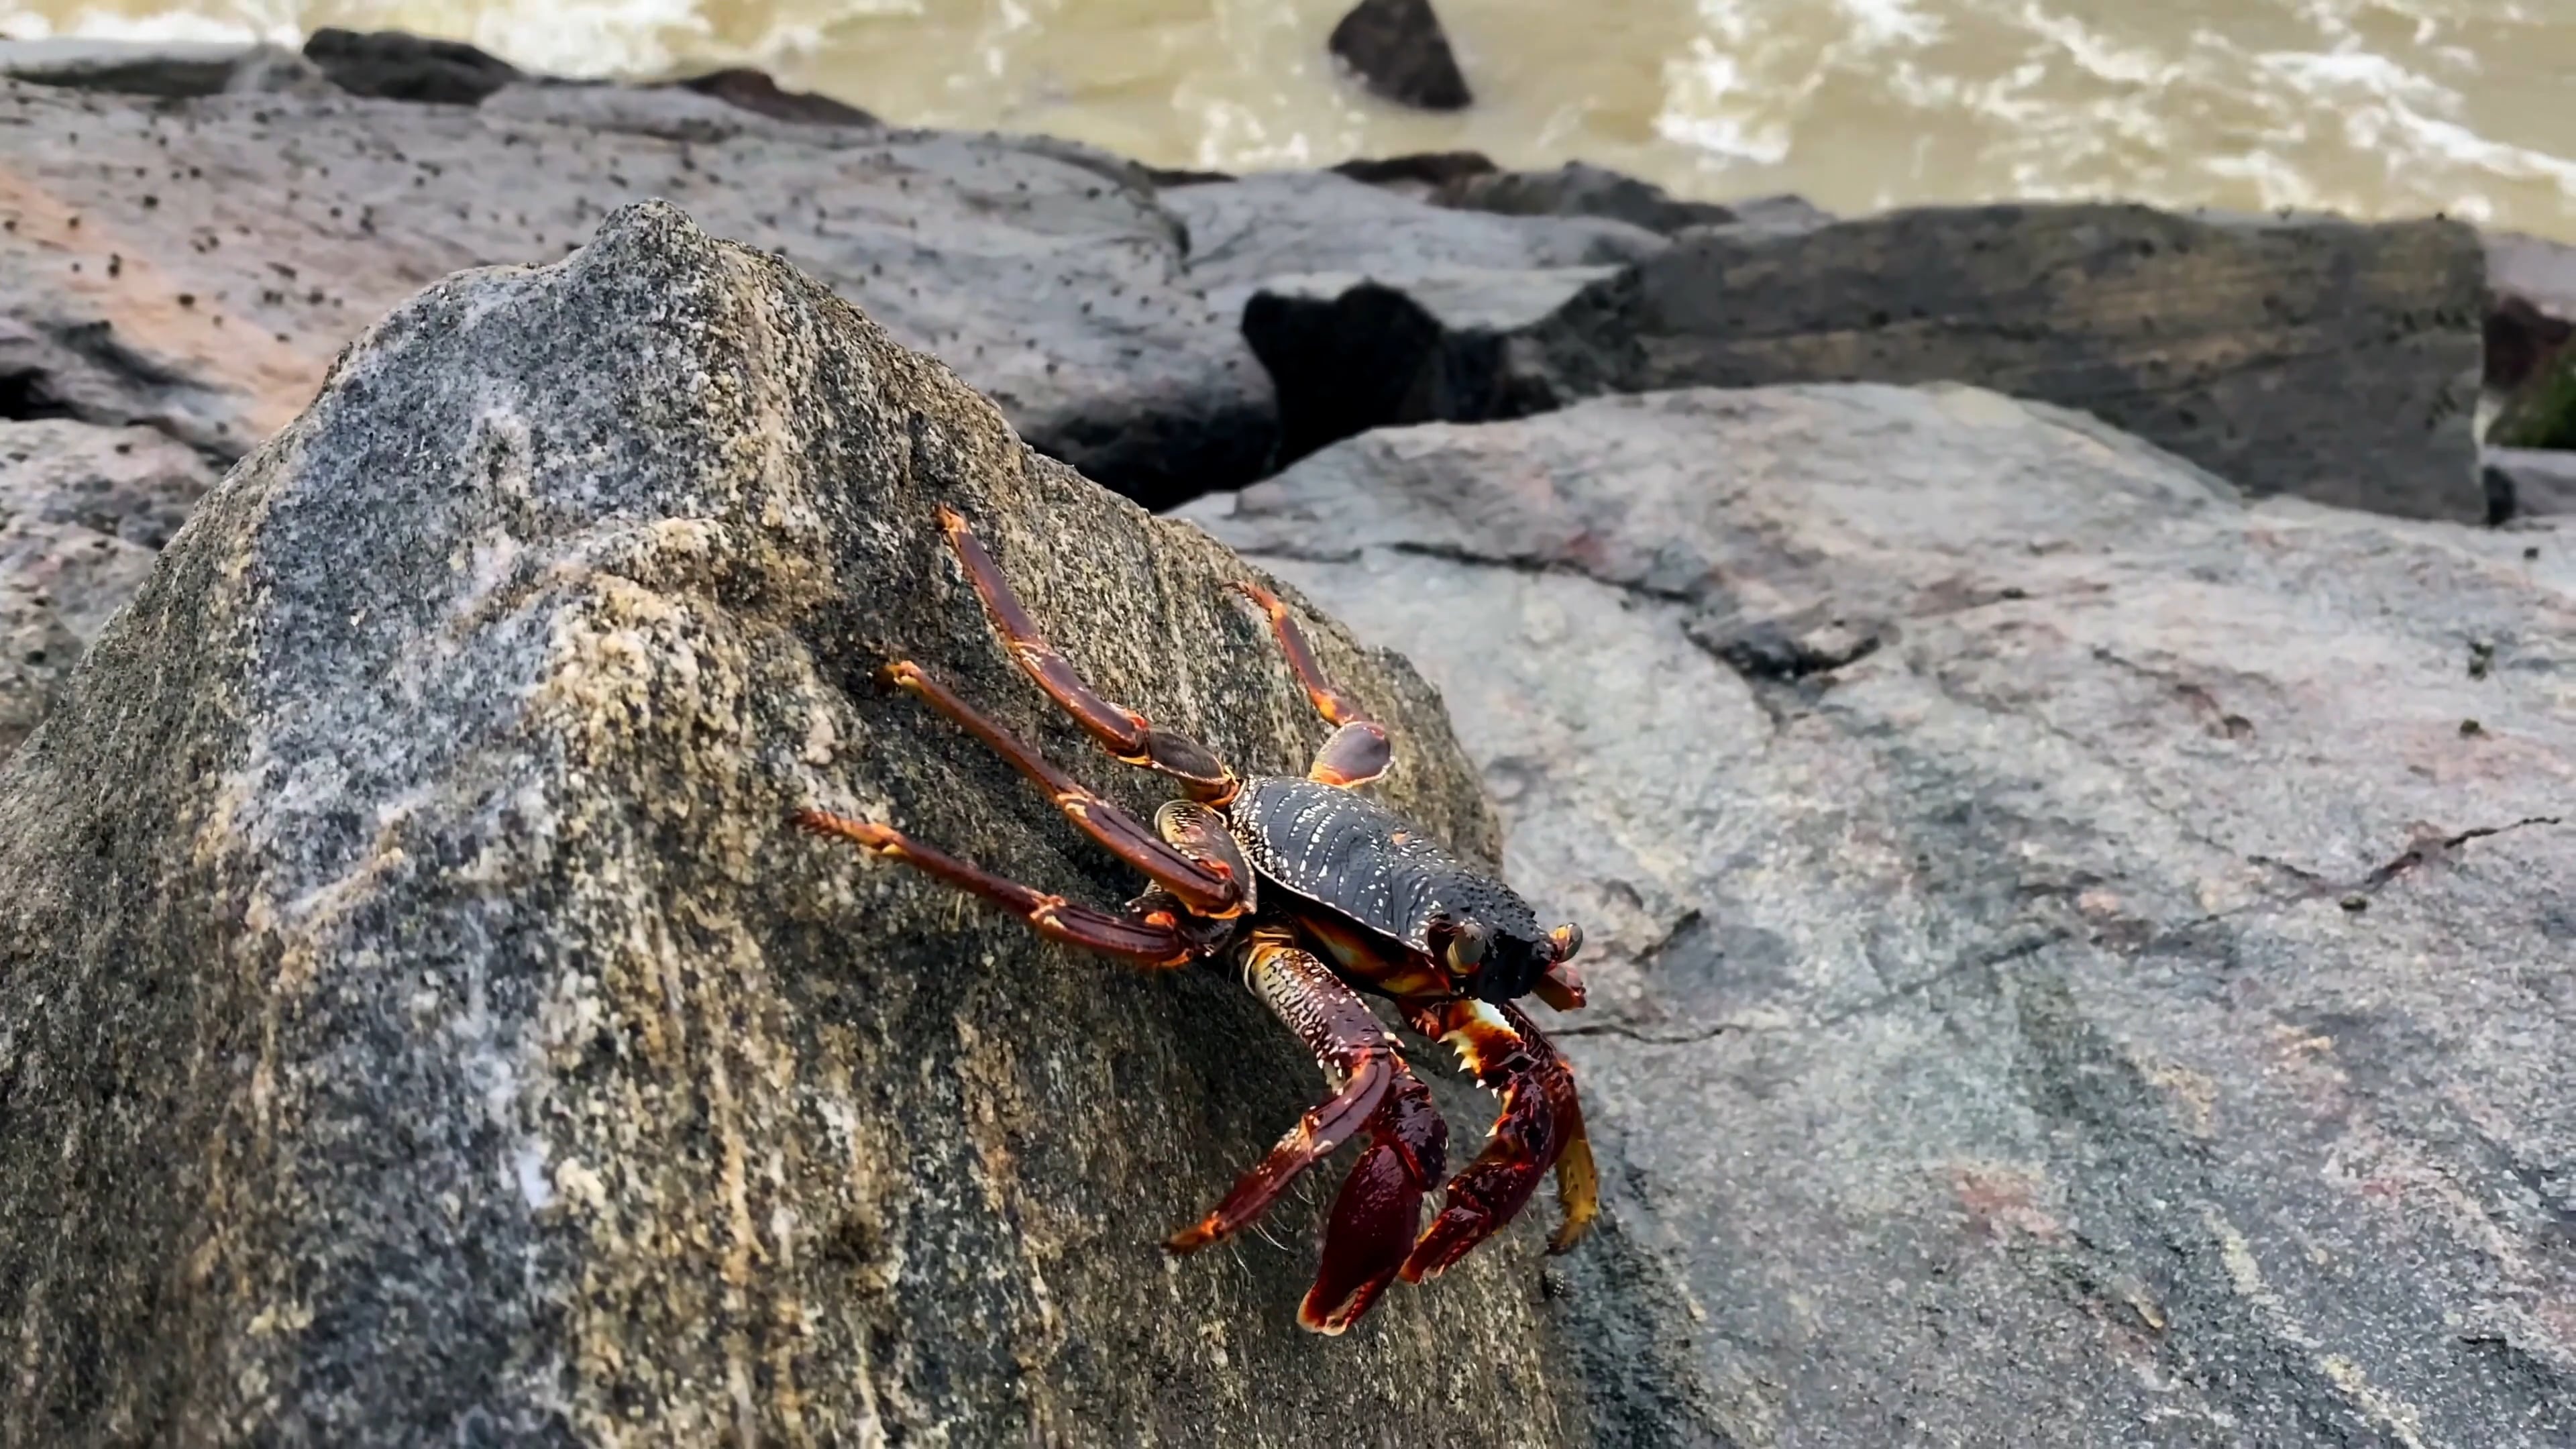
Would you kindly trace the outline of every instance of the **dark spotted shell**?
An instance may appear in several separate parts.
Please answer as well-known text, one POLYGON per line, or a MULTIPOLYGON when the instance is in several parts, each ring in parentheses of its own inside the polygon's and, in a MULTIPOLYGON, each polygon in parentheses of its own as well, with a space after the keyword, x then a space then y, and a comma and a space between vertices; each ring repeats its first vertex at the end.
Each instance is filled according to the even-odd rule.
POLYGON ((1530 906, 1506 886, 1470 868, 1412 824, 1371 799, 1349 790, 1291 777, 1264 777, 1246 781, 1226 811, 1247 860, 1268 882, 1418 951, 1428 951, 1427 925, 1437 912, 1483 923, 1501 944, 1531 946, 1545 938, 1530 906))

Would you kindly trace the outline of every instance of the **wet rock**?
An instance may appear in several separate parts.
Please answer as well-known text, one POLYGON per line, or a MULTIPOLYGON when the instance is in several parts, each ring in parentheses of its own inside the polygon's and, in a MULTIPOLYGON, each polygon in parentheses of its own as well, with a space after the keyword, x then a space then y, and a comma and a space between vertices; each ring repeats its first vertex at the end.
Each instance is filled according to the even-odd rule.
POLYGON ((2484 466, 2490 497, 2496 500, 2491 509, 2491 521, 2500 523, 2512 518, 2576 514, 2576 451, 2498 448, 2484 450, 2484 466))
POLYGON ((1509 271, 1439 268, 1399 286, 1347 273, 1272 279, 1253 294, 1243 311, 1243 333, 1275 383, 1280 417, 1279 460, 1285 463, 1374 427, 1435 420, 1512 418, 1549 410, 1559 403, 1525 334, 1611 268, 1575 268, 1509 271))
POLYGON ((2185 217, 2136 206, 2082 204, 1919 209, 1782 232, 1720 228, 1698 231, 1565 309, 1540 334, 1561 395, 1814 381, 1967 382, 2088 411, 2260 493, 2289 493, 2400 516, 2482 519, 2474 420, 2486 278, 2478 236, 2447 220, 2362 225, 2338 219, 2185 217))
POLYGON ((1258 476, 1273 448, 1271 385, 1239 333, 1237 312, 1215 313, 1180 274, 1185 235, 1133 166, 1066 142, 789 123, 680 88, 511 85, 472 110, 355 99, 225 97, 154 105, 30 86, 0 89, 13 134, 0 168, 0 299, 0 412, 153 425, 221 457, 241 455, 304 405, 338 349, 411 291, 457 268, 558 258, 616 205, 657 194, 687 204, 709 229, 784 254, 996 399, 1032 443, 1137 498, 1163 504, 1258 476))
POLYGON ((518 68, 467 43, 394 31, 360 32, 326 26, 310 35, 302 52, 336 85, 352 95, 412 102, 473 106, 504 86, 528 79, 518 68))
POLYGON ((1430 110, 1457 110, 1472 104, 1472 95, 1429 0, 1362 0, 1338 22, 1328 38, 1328 50, 1376 94, 1404 105, 1430 110))
POLYGON ((1270 279, 1309 274, 1352 273, 1379 280, 1403 280, 1441 269, 1521 270, 1623 263, 1654 255, 1670 244, 1662 236, 1623 222, 1587 217, 1510 217, 1447 209, 1331 172, 1274 172, 1249 175, 1236 182, 1193 186, 1165 193, 1163 203, 1187 228, 1189 281, 1209 292, 1218 311, 1234 313, 1255 288, 1270 279))
MULTIPOLYGON (((1348 1341, 1318 1341, 1292 1325, 1326 1194, 1285 1205, 1238 1248, 1167 1265, 1158 1238, 1202 1210, 1320 1091, 1312 1066, 1223 970, 1147 974, 1070 956, 925 880, 781 830, 787 811, 813 803, 899 823, 1053 891, 1115 903, 1137 885, 987 753, 869 673, 897 651, 921 660, 1076 771, 1138 808, 1156 792, 1088 747, 1004 659, 938 542, 934 504, 969 512, 1068 654, 1110 695, 1195 730, 1248 770, 1302 767, 1321 726, 1225 583, 1248 571, 1195 531, 1152 519, 1019 444, 1000 412, 806 278, 656 206, 614 212, 590 246, 547 268, 491 268, 443 280, 366 332, 309 407, 210 496, 0 779, 0 1330, 14 1347, 0 1441, 73 1445, 214 1436, 245 1442, 1244 1443, 1283 1424, 1430 1445, 1499 1424, 1515 1444, 1581 1442, 1588 1412, 1542 1298, 1540 1214, 1430 1288, 1393 1294, 1348 1341)), ((1390 799, 1478 855, 1494 849, 1492 812, 1419 677, 1320 621, 1325 662, 1401 738, 1390 799)))
POLYGON ((1334 173, 1420 199, 1428 199, 1437 189, 1465 178, 1495 173, 1500 167, 1484 154, 1473 150, 1407 154, 1383 158, 1355 158, 1326 168, 1334 173))
POLYGON ((194 452, 149 429, 102 429, 66 420, 0 423, 0 758, 11 752, 43 717, 82 652, 148 575, 154 559, 213 481, 211 471, 194 452))
POLYGON ((2519 233, 2488 232, 2483 237, 2493 298, 2486 322, 2486 386, 2507 395, 2521 387, 2565 351, 2576 330, 2576 248, 2519 233))
POLYGON ((273 45, 167 42, 140 43, 51 38, 43 41, 0 41, 0 77, 63 88, 171 98, 196 97, 228 93, 270 93, 328 88, 318 69, 293 52, 273 45))
POLYGON ((1833 217, 1796 196, 1774 196, 1727 204, 1681 200, 1651 182, 1587 163, 1570 162, 1551 171, 1476 171, 1444 179, 1430 197, 1437 205, 1523 216, 1591 216, 1621 221, 1656 232, 1673 233, 1689 227, 1751 223, 1773 228, 1822 225, 1833 217))
POLYGON ((2576 351, 2562 346, 2546 356, 2501 405, 2486 433, 2486 440, 2500 449, 2576 449, 2576 351))
POLYGON ((1385 430, 1324 450, 1270 483, 1186 511, 1430 677, 1504 808, 1511 877, 1586 926, 1591 1009, 1551 1019, 1582 1072, 1623 1254, 1566 1260, 1562 1307, 1582 1343, 1585 1314, 1662 1291, 1691 1307, 1690 1374, 1655 1378, 1677 1422, 1698 1391, 1726 1441, 1834 1446, 2012 1441, 2031 1445, 2413 1443, 2540 1449, 2576 1439, 2576 1276, 2566 1226, 2576 1219, 2576 749, 2576 569, 2561 533, 2395 521, 2279 498, 2240 504, 2216 478, 2082 415, 1967 389, 1812 386, 1605 398, 1524 422, 1385 430))
POLYGON ((736 67, 679 80, 670 84, 698 94, 710 96, 747 111, 798 124, 873 126, 880 124, 873 114, 821 94, 783 90, 767 73, 751 68, 736 67))

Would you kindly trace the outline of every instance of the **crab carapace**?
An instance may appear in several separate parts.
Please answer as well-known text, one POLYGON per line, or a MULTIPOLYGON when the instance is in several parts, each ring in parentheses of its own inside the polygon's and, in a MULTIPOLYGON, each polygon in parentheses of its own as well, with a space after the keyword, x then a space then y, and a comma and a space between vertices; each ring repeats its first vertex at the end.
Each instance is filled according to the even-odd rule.
POLYGON ((1123 911, 1097 909, 1005 879, 886 826, 807 808, 793 823, 922 871, 1014 914, 1050 939, 1155 969, 1224 958, 1321 1064, 1330 1090, 1203 1219, 1165 1240, 1174 1254, 1202 1249, 1253 1222, 1300 1173, 1362 1134, 1368 1141, 1331 1208, 1317 1275, 1299 1310, 1301 1324, 1327 1334, 1346 1330, 1397 1275, 1415 1284, 1449 1266, 1514 1218, 1552 1167, 1563 1214, 1549 1248, 1570 1249, 1597 1215, 1595 1173, 1570 1067, 1514 1002, 1530 994, 1563 1011, 1582 1005, 1575 925, 1543 930, 1521 896, 1475 870, 1399 815, 1357 790, 1384 775, 1393 759, 1388 731, 1327 680, 1287 606, 1256 584, 1233 585, 1261 610, 1294 676, 1333 731, 1303 776, 1238 776, 1202 744, 1097 695, 1049 643, 963 517, 943 506, 940 523, 1010 658, 1118 761, 1169 776, 1181 797, 1162 805, 1150 826, 1084 786, 907 660, 888 665, 882 677, 926 700, 1044 790, 1067 819, 1151 882, 1123 911), (1446 1185, 1443 1207, 1417 1234, 1423 1197, 1445 1173, 1447 1126, 1363 992, 1387 999, 1411 1029, 1450 1046, 1501 1107, 1484 1149, 1446 1185))

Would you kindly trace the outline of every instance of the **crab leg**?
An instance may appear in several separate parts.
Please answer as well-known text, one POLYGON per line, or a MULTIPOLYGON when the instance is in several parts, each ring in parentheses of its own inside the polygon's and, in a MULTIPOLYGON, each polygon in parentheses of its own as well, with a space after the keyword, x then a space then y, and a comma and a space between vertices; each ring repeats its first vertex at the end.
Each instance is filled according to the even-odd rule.
POLYGON ((1557 1167, 1564 1220, 1550 1244, 1555 1252, 1572 1247, 1597 1214, 1597 1181, 1569 1065, 1517 1008, 1467 998, 1411 1007, 1407 1014, 1415 1028, 1452 1046, 1482 1085, 1499 1093, 1502 1107, 1483 1151, 1448 1183, 1445 1206, 1403 1263, 1402 1277, 1416 1283, 1449 1267, 1516 1216, 1551 1166, 1557 1167))
POLYGON ((1213 1243, 1256 1219, 1295 1178, 1366 1127, 1372 1140, 1338 1194, 1326 1232, 1319 1272, 1300 1309, 1300 1323, 1321 1333, 1339 1334, 1358 1318, 1398 1272, 1411 1245, 1423 1196, 1444 1167, 1446 1130, 1423 1085, 1403 1063, 1396 1041, 1357 995, 1283 928, 1260 928, 1254 932, 1243 957, 1245 982, 1311 1050, 1337 1089, 1329 1099, 1308 1111, 1205 1219, 1166 1240, 1168 1250, 1183 1254, 1213 1243))
POLYGON ((1173 895, 1193 914, 1221 920, 1242 914, 1250 905, 1249 873, 1230 850, 1201 849, 1191 854, 1175 847, 1124 810, 1080 784, 1018 738, 965 703, 910 661, 899 661, 880 671, 887 681, 914 692, 985 743, 1014 768, 1049 792, 1058 809, 1076 826, 1173 895))
POLYGON ((1156 728, 1140 713, 1109 701, 1095 692, 1047 640, 991 556, 960 514, 942 505, 939 511, 941 525, 1007 651, 1040 688, 1118 761, 1175 777, 1192 798, 1219 805, 1233 796, 1238 784, 1230 770, 1205 746, 1189 736, 1156 728))
POLYGON ((1257 585, 1239 581, 1232 585, 1265 613, 1286 660, 1319 713, 1337 728, 1310 765, 1309 779, 1343 788, 1367 783, 1383 775, 1391 762, 1391 744, 1385 727, 1365 714, 1354 700, 1334 687, 1325 677, 1300 628, 1280 599, 1257 585))
POLYGON ((1065 943, 1151 966, 1182 966, 1198 958, 1199 950, 1170 911, 1146 910, 1117 915, 1065 900, 988 872, 884 826, 806 808, 790 818, 795 825, 810 832, 849 840, 873 855, 902 862, 1020 916, 1042 935, 1065 943))

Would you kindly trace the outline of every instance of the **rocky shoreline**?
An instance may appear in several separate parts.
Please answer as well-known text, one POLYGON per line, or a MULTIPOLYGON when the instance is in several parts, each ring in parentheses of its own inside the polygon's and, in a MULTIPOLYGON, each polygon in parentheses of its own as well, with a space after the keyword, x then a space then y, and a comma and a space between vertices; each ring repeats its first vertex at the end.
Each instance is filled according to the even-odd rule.
MULTIPOLYGON (((2569 252, 2448 222, 2188 216, 2114 205, 1955 206, 1837 219, 1791 198, 1695 202, 1590 166, 1527 174, 1458 154, 1243 177, 1162 172, 1060 140, 907 130, 746 71, 627 87, 533 77, 466 46, 326 31, 306 49, 0 44, 0 1162, 0 1445, 283 1440, 1004 1444, 2227 1444, 2558 1445, 2576 1437, 2576 651, 2576 475, 2550 429, 2576 307, 2569 252), (1338 1342, 1290 1326, 1322 1200, 1282 1206, 1269 1243, 1168 1267, 1154 1250, 1312 1097, 1299 1054, 1221 972, 1149 978, 1064 956, 926 886, 778 834, 808 802, 898 819, 1073 897, 1113 903, 1136 885, 1024 791, 865 680, 893 652, 931 661, 1133 808, 1158 798, 1027 701, 935 553, 934 502, 971 506, 1095 682, 1261 770, 1304 758, 1314 721, 1220 585, 1258 570, 1314 609, 1329 662, 1401 737, 1388 797, 1590 932, 1591 1008, 1547 1019, 1577 1064, 1605 1155, 1606 1224, 1576 1256, 1542 1260, 1534 1221, 1338 1342)), ((1483 1109, 1444 1080, 1456 1131, 1483 1109)))

